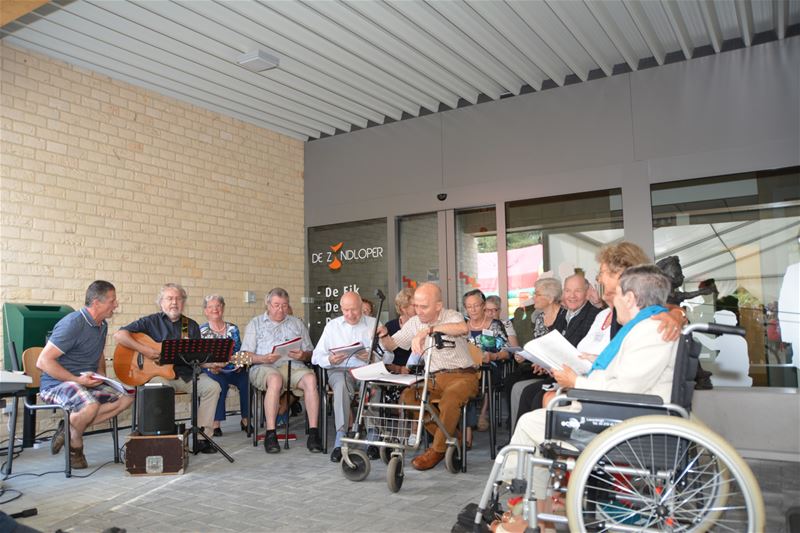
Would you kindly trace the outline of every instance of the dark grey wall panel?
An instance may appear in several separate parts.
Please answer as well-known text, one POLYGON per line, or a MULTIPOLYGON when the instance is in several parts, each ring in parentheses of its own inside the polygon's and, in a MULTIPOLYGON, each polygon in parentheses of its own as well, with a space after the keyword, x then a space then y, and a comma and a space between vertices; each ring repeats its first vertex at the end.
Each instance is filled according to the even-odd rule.
POLYGON ((443 114, 445 185, 454 187, 489 182, 499 184, 510 181, 534 179, 538 176, 629 162, 633 160, 629 83, 626 76, 618 76, 467 108, 443 114))
POLYGON ((706 152, 741 147, 756 143, 798 136, 800 89, 800 38, 792 38, 782 42, 776 42, 650 69, 630 74, 632 94, 636 158, 640 160, 706 152))
POLYGON ((306 224, 310 226, 391 215, 485 205, 520 198, 534 198, 583 191, 623 187, 626 237, 651 250, 652 246, 649 194, 649 183, 740 172, 800 164, 800 36, 679 63, 419 118, 308 143, 305 150, 306 224), (449 194, 446 202, 436 201, 438 191, 449 194))
POLYGON ((409 191, 422 190, 441 183, 441 137, 440 118, 437 114, 421 118, 375 127, 306 144, 305 172, 306 186, 306 209, 312 211, 347 204, 361 203, 380 198, 390 198, 409 191))

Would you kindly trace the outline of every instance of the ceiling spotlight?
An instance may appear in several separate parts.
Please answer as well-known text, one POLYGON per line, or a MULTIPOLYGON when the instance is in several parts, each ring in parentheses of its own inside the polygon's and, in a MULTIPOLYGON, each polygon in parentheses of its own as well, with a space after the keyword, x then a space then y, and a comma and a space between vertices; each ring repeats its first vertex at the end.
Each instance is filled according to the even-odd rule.
POLYGON ((262 72, 277 67, 280 59, 260 49, 256 49, 245 53, 236 59, 237 64, 248 70, 255 72, 262 72))

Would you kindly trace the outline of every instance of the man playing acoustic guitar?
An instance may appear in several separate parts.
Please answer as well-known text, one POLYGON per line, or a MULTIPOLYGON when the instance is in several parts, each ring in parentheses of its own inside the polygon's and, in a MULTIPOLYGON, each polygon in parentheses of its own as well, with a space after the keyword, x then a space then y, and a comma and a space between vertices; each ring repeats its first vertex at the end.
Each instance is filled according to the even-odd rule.
MULTIPOLYGON (((162 287, 157 302, 162 311, 142 317, 123 327, 113 335, 116 342, 154 361, 160 358, 162 341, 175 340, 184 338, 201 339, 199 326, 195 321, 182 315, 187 295, 182 286, 169 282, 162 287), (152 343, 135 334, 142 333, 152 338, 152 343)), ((198 377, 197 386, 199 399, 198 418, 198 425, 208 432, 212 429, 217 402, 220 395, 220 385, 203 373, 198 377)), ((192 393, 192 367, 177 361, 173 366, 174 376, 156 375, 149 381, 163 383, 171 386, 178 392, 192 393)), ((216 449, 204 439, 197 442, 199 451, 203 453, 215 453, 216 449)))

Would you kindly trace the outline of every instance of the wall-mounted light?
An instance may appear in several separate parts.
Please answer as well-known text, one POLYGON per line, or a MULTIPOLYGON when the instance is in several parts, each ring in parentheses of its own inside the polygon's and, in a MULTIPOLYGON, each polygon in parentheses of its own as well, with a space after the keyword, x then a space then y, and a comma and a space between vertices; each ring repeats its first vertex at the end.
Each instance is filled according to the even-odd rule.
POLYGON ((276 57, 261 49, 257 49, 245 53, 236 59, 237 64, 248 70, 255 72, 262 72, 270 69, 275 68, 279 65, 279 58, 276 57))

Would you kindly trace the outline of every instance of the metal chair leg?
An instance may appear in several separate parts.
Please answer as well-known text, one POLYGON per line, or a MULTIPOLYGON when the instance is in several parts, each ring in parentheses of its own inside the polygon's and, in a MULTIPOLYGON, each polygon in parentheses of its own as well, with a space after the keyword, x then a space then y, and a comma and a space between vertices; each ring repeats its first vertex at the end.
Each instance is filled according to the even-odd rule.
POLYGON ((490 447, 490 456, 493 461, 496 456, 496 421, 494 409, 494 397, 492 387, 493 389, 491 370, 487 374, 488 406, 488 410, 490 421, 489 427, 490 447))
POLYGON ((70 412, 64 409, 64 443, 65 465, 65 476, 70 479, 71 475, 71 468, 70 453, 71 449, 70 428, 70 412))
POLYGON ((463 473, 467 473, 467 434, 466 430, 467 424, 467 406, 470 402, 466 402, 462 407, 462 415, 461 426, 462 430, 461 435, 461 449, 462 453, 461 460, 462 458, 461 470, 463 473))
POLYGON ((111 420, 112 428, 112 436, 114 451, 114 463, 120 463, 119 441, 118 428, 118 417, 114 416, 111 420))
POLYGON ((327 418, 327 378, 324 369, 320 369, 320 377, 318 377, 318 393, 320 405, 319 406, 319 414, 318 427, 321 427, 322 435, 323 453, 327 455, 328 443, 327 418))
POLYGON ((262 391, 255 387, 252 388, 253 394, 251 400, 251 422, 253 426, 252 442, 254 447, 258 447, 258 431, 262 421, 263 401, 262 391))
POLYGON ((134 398, 132 406, 131 433, 137 431, 137 421, 138 421, 137 417, 138 391, 138 386, 134 393, 134 398))

